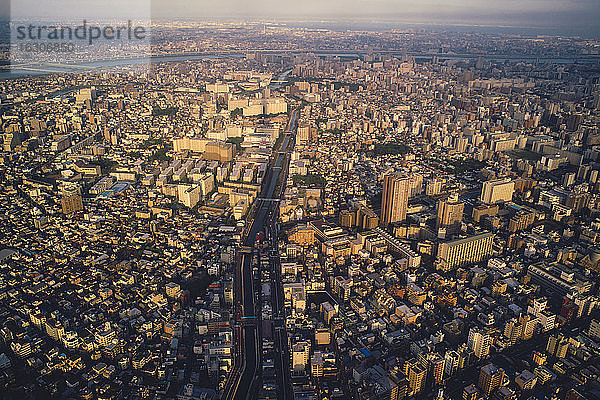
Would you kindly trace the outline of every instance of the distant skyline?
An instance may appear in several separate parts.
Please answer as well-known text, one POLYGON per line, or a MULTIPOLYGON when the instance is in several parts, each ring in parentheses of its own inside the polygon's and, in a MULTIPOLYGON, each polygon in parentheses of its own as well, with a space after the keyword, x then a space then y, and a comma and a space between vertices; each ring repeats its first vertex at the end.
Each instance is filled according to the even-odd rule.
POLYGON ((217 2, 204 0, 135 0, 126 2, 114 0, 46 0, 42 3, 35 0, 36 7, 29 6, 34 0, 12 0, 12 18, 23 17, 85 15, 98 18, 110 18, 119 15, 131 14, 134 18, 138 15, 146 15, 149 9, 153 18, 210 20, 219 19, 260 19, 276 21, 304 21, 308 24, 321 23, 326 20, 330 23, 347 24, 354 29, 378 23, 392 26, 415 25, 480 26, 538 30, 542 33, 573 34, 600 37, 600 0, 594 0, 419 0, 305 0, 301 1, 283 0, 222 0, 217 2))

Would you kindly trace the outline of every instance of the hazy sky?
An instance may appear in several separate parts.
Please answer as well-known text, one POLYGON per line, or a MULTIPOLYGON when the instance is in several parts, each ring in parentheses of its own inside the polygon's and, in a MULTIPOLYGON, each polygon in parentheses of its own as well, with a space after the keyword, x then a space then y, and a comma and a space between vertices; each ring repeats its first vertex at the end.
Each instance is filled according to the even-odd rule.
POLYGON ((226 16, 262 16, 272 18, 333 18, 337 17, 354 18, 383 18, 387 20, 394 20, 424 23, 463 23, 467 24, 528 25, 539 26, 558 25, 565 26, 587 24, 600 25, 600 0, 219 0, 215 1, 193 0, 152 0, 153 15, 173 17, 186 15, 201 17, 226 16))
POLYGON ((210 0, 20 0, 12 0, 13 14, 42 15, 58 13, 62 15, 71 14, 104 17, 127 14, 143 16, 150 12, 154 18, 194 18, 198 19, 237 18, 283 20, 299 19, 322 20, 342 19, 353 22, 383 20, 387 22, 451 25, 455 24, 530 27, 588 30, 600 31, 600 0, 210 0))

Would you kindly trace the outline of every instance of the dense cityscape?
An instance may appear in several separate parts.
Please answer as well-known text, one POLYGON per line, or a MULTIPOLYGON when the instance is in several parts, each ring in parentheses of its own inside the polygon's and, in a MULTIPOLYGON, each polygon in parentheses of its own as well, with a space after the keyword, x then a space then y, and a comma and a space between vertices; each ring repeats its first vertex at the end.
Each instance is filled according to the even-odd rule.
POLYGON ((104 62, 88 68, 68 68, 43 60, 15 65, 0 81, 0 399, 166 399, 189 400, 244 399, 465 399, 531 399, 600 400, 600 38, 451 31, 409 28, 378 31, 297 27, 273 23, 204 23, 156 21, 149 65, 104 62))

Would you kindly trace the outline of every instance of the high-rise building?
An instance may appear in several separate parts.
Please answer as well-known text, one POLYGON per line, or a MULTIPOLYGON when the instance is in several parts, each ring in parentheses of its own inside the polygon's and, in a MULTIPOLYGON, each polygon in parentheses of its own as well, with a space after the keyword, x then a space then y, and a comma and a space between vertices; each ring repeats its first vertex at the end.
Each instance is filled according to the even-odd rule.
POLYGON ((437 261, 437 269, 447 272, 458 266, 466 264, 475 263, 483 260, 491 255, 494 236, 492 233, 484 233, 478 235, 442 243, 438 246, 437 261))
POLYGON ((546 350, 550 354, 555 356, 558 358, 564 358, 566 355, 569 347, 569 343, 567 339, 562 335, 551 335, 548 339, 546 350))
POLYGON ((499 210, 499 205, 482 205, 484 204, 473 207, 472 216, 473 220, 479 224, 484 217, 493 217, 497 215, 499 210))
POLYGON ((470 384, 472 385, 467 386, 463 389, 462 398, 464 400, 476 400, 481 399, 481 395, 479 391, 475 386, 476 385, 470 384))
POLYGON ((434 179, 430 181, 429 181, 426 186, 426 195, 430 196, 434 196, 440 194, 442 189, 442 181, 438 179, 434 179))
POLYGON ((356 216, 356 212, 353 210, 341 210, 339 214, 339 224, 344 227, 351 227, 355 226, 356 216))
POLYGON ((525 370, 519 374, 515 379, 515 383, 523 390, 532 390, 535 386, 537 382, 537 376, 532 373, 532 372, 528 370, 525 370))
POLYGON ((408 374, 409 386, 413 394, 419 393, 423 390, 425 383, 427 371, 424 367, 414 360, 416 362, 412 362, 408 369, 408 374))
POLYGON ((593 319, 590 324, 589 328, 588 329, 588 333, 592 336, 596 338, 600 338, 600 321, 593 319))
POLYGON ((4 151, 9 152, 10 152, 15 149, 15 148, 21 144, 21 141, 19 132, 11 132, 3 134, 3 139, 4 151))
POLYGON ((323 375, 323 366, 324 362, 323 360, 323 356, 321 352, 314 352, 316 353, 312 355, 311 360, 311 375, 316 378, 318 377, 322 377, 323 375))
POLYGON ((504 370, 495 366, 495 365, 491 363, 486 365, 481 368, 479 377, 478 382, 478 387, 483 391, 486 396, 489 396, 491 392, 500 387, 502 383, 504 376, 504 370))
POLYGON ((506 323, 504 331, 504 335, 509 341, 512 346, 522 337, 523 329, 523 325, 514 318, 506 323))
POLYGON ((173 137, 173 148, 175 152, 179 152, 187 150, 194 152, 205 152, 207 144, 213 140, 207 138, 201 137, 173 137))
POLYGON ((408 383, 405 377, 401 374, 386 371, 381 365, 375 365, 367 369, 364 374, 364 384, 372 389, 365 392, 359 393, 359 397, 364 399, 401 400, 405 398, 408 390, 408 383))
POLYGON ((527 312, 536 316, 537 316, 547 308, 547 298, 543 297, 541 297, 533 299, 533 304, 529 305, 527 309, 527 312))
POLYGON ((537 351, 535 351, 532 353, 532 357, 534 364, 539 365, 537 366, 546 364, 547 359, 547 355, 545 353, 537 351))
POLYGON ((565 203, 566 207, 570 208, 574 212, 576 213, 589 206, 591 198, 591 194, 583 192, 584 193, 570 193, 567 198, 565 203))
POLYGON ((312 138, 310 125, 304 124, 297 128, 297 140, 299 144, 308 143, 312 138))
POLYGON ((481 195, 481 201, 487 204, 491 204, 499 202, 506 202, 511 201, 514 191, 514 182, 507 178, 503 178, 501 179, 497 179, 484 182, 483 185, 481 195))
POLYGON ((70 214, 74 213, 83 209, 82 199, 81 195, 77 194, 65 196, 61 197, 61 202, 62 210, 64 214, 70 214))
POLYGON ((402 400, 407 397, 409 389, 409 382, 407 378, 404 374, 399 373, 391 374, 391 376, 396 380, 397 390, 397 394, 396 399, 398 400, 402 400))
POLYGON ((367 369, 363 375, 363 381, 365 388, 368 387, 367 391, 363 392, 359 392, 359 397, 364 399, 391 400, 401 400, 406 397, 408 386, 406 378, 401 374, 386 371, 381 365, 375 365, 367 369))
POLYGON ((61 341, 61 340, 65 333, 65 329, 64 328, 56 319, 52 318, 49 318, 45 323, 45 327, 46 333, 56 341, 61 341))
POLYGON ((484 358, 488 356, 490 350, 491 340, 489 333, 479 329, 475 328, 470 328, 467 344, 467 346, 472 349, 478 359, 484 358))
POLYGON ((444 359, 445 360, 444 367, 444 374, 446 377, 450 377, 458 370, 460 357, 457 351, 453 350, 450 350, 446 352, 444 359))
POLYGON ((591 314, 593 310, 599 306, 598 301, 591 296, 585 295, 576 295, 573 300, 578 309, 577 313, 577 317, 579 318, 587 316, 591 314))
POLYGON ((530 226, 535 222, 535 213, 523 210, 519 210, 509 221, 509 232, 515 232, 520 231, 526 229, 530 226))
POLYGON ((368 208, 363 206, 359 206, 356 211, 356 226, 362 229, 373 229, 377 227, 379 223, 379 218, 376 213, 372 210, 368 208))
POLYGON ((440 200, 438 203, 438 211, 436 225, 437 228, 445 228, 448 234, 456 234, 460 229, 460 225, 462 221, 464 208, 464 204, 458 200, 458 196, 455 194, 444 200, 440 200))
POLYGON ((409 196, 411 197, 416 196, 421 194, 423 190, 423 176, 419 174, 413 174, 415 175, 411 175, 410 180, 410 189, 409 187, 410 192, 409 196))
POLYGON ((408 205, 408 201, 410 194, 410 179, 396 174, 391 174, 384 177, 383 188, 381 212, 381 222, 384 227, 392 223, 405 221, 406 217, 408 205))
POLYGON ((295 371, 303 371, 306 367, 308 363, 309 359, 310 351, 310 342, 302 341, 295 344, 292 348, 292 366, 295 371))
POLYGON ((531 314, 527 314, 519 316, 519 322, 523 325, 522 340, 530 340, 533 336, 535 328, 541 320, 539 318, 531 314))
POLYGON ((458 368, 461 369, 466 367, 470 365, 473 361, 475 356, 474 351, 465 344, 464 344, 457 350, 459 357, 458 368))
POLYGON ((442 384, 444 380, 445 363, 445 359, 441 357, 438 353, 435 353, 433 357, 431 357, 429 364, 430 364, 431 372, 432 377, 435 384, 438 385, 442 384))
POLYGON ((204 160, 215 160, 221 162, 229 162, 233 160, 234 152, 234 148, 232 143, 228 143, 220 141, 213 141, 206 144, 205 149, 203 156, 204 160))

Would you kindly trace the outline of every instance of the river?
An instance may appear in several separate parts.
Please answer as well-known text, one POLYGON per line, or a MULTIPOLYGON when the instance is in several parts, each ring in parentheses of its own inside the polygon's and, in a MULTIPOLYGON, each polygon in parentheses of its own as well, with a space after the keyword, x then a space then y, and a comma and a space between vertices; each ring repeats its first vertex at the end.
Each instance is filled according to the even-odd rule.
MULTIPOLYGON (((14 78, 32 75, 37 75, 99 71, 118 67, 142 65, 150 63, 175 62, 214 59, 233 57, 238 58, 243 58, 247 52, 232 52, 230 53, 196 54, 166 55, 154 56, 149 58, 139 57, 92 61, 73 64, 55 64, 45 63, 21 65, 17 65, 0 70, 0 79, 14 78)), ((399 58, 404 54, 412 56, 418 60, 429 60, 436 55, 440 61, 449 60, 471 60, 481 57, 486 60, 496 62, 523 62, 532 63, 536 62, 560 64, 587 63, 600 63, 600 57, 580 57, 576 58, 562 57, 518 57, 506 55, 448 54, 404 53, 399 51, 378 52, 399 58)), ((325 51, 315 51, 314 54, 320 57, 338 57, 348 59, 356 59, 361 57, 364 53, 325 51)), ((266 50, 267 53, 275 55, 289 55, 301 53, 301 51, 280 52, 266 50)), ((276 80, 285 80, 291 71, 284 71, 276 80)))

